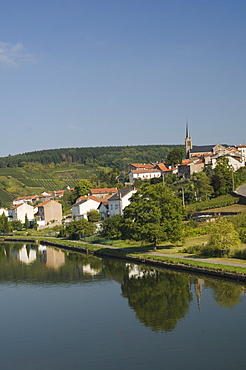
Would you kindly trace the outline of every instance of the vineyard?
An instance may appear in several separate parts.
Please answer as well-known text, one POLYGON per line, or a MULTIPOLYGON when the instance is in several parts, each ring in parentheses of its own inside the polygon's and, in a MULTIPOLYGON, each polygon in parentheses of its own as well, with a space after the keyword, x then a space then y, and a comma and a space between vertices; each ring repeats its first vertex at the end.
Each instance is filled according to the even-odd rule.
POLYGON ((0 202, 1 206, 4 206, 10 203, 12 203, 12 202, 14 198, 15 197, 13 197, 8 193, 4 190, 2 189, 0 189, 0 202))
POLYGON ((73 165, 65 163, 54 166, 43 165, 39 163, 28 163, 20 167, 13 168, 8 167, 4 168, 0 168, 0 203, 4 206, 9 206, 12 202, 13 199, 19 196, 32 195, 38 195, 45 191, 53 191, 62 189, 65 186, 70 186, 72 189, 80 179, 89 179, 101 169, 74 163, 73 165))

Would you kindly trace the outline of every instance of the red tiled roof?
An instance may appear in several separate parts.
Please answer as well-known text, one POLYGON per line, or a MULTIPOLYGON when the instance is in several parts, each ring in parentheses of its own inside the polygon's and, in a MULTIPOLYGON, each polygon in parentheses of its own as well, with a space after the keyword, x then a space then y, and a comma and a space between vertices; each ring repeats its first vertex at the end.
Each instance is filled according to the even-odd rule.
POLYGON ((154 166, 150 164, 143 164, 135 163, 130 165, 133 166, 137 168, 150 169, 154 168, 154 166))
POLYGON ((19 207, 23 206, 23 202, 22 204, 19 204, 10 208, 11 209, 17 209, 19 207))
POLYGON ((117 188, 101 188, 97 189, 90 189, 91 194, 100 194, 109 193, 113 193, 117 192, 117 188))
POLYGON ((76 202, 77 203, 84 200, 88 200, 90 199, 98 202, 99 204, 100 202, 100 200, 94 196, 93 195, 90 195, 86 196, 82 196, 77 199, 76 202))
POLYGON ((34 208, 37 208, 43 206, 52 201, 54 201, 58 203, 60 202, 57 200, 48 200, 35 206, 34 208))
POLYGON ((21 197, 17 197, 14 201, 26 199, 31 199, 35 197, 36 196, 23 196, 21 197))
POLYGON ((186 160, 182 160, 182 165, 187 165, 193 163, 193 160, 189 159, 184 159, 186 160))
POLYGON ((105 205, 109 204, 108 203, 108 199, 112 196, 110 195, 105 196, 104 198, 100 199, 100 202, 104 204, 105 205))
POLYGON ((165 172, 164 171, 170 170, 166 167, 165 163, 159 163, 155 166, 158 167, 161 171, 165 172))

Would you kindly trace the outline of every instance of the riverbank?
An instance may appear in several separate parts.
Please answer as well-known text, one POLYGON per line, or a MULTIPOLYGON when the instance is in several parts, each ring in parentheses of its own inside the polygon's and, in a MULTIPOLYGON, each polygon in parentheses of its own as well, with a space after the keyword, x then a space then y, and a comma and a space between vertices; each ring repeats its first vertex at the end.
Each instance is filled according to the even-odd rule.
POLYGON ((9 242, 18 242, 37 243, 37 242, 65 250, 79 253, 92 254, 99 257, 107 257, 121 259, 134 263, 143 263, 149 265, 189 272, 198 273, 206 275, 239 281, 246 281, 246 264, 233 263, 228 263, 216 260, 195 258, 161 253, 157 251, 151 251, 147 252, 142 250, 138 250, 129 248, 119 248, 108 245, 96 244, 91 244, 83 241, 57 240, 57 238, 47 238, 41 237, 37 238, 29 237, 11 236, 13 237, 4 237, 2 241, 9 242))

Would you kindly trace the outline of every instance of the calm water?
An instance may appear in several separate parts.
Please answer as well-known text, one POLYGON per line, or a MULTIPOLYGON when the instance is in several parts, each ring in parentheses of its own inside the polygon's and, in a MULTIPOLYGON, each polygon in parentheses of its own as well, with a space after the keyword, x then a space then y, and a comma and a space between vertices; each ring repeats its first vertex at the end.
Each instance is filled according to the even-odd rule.
POLYGON ((0 244, 0 347, 1 369, 169 369, 246 369, 245 355, 246 327, 245 317, 246 307, 245 285, 153 268, 108 259, 102 260, 95 257, 63 252, 46 246, 15 244, 0 244))

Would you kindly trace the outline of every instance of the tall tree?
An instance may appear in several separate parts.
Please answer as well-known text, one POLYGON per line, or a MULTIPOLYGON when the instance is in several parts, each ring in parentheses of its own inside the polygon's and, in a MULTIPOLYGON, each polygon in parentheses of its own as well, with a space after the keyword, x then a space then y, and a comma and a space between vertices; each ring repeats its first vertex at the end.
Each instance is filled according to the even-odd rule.
POLYGON ((125 208, 124 213, 124 232, 125 236, 134 239, 151 242, 156 246, 158 242, 169 240, 172 242, 178 242, 182 237, 182 229, 183 227, 182 220, 185 214, 185 211, 182 205, 182 201, 175 196, 168 187, 162 184, 157 184, 153 185, 145 185, 132 196, 130 205, 125 208))
POLYGON ((212 185, 214 189, 214 191, 217 196, 220 195, 224 195, 231 192, 232 190, 232 174, 233 169, 232 166, 230 166, 228 158, 225 156, 221 156, 217 161, 216 167, 215 167, 213 176, 212 177, 212 185))
POLYGON ((167 156, 166 161, 169 166, 175 167, 179 164, 181 164, 184 157, 184 149, 180 147, 176 147, 172 149, 171 149, 167 156))
POLYGON ((195 187, 196 191, 197 199, 203 201, 203 200, 207 200, 213 193, 213 188, 211 185, 211 180, 204 171, 199 173, 195 174, 194 179, 195 187))
POLYGON ((26 213, 25 215, 25 220, 24 225, 25 229, 28 229, 29 223, 28 218, 26 213))
POLYGON ((76 184, 76 185, 74 189, 74 193, 76 197, 77 198, 81 196, 86 195, 88 194, 90 189, 92 188, 92 184, 89 180, 83 179, 76 184))

